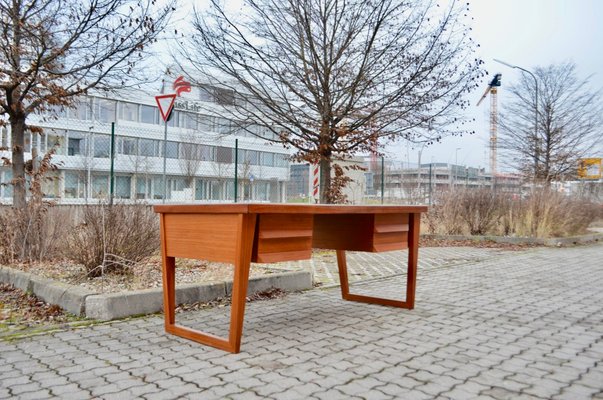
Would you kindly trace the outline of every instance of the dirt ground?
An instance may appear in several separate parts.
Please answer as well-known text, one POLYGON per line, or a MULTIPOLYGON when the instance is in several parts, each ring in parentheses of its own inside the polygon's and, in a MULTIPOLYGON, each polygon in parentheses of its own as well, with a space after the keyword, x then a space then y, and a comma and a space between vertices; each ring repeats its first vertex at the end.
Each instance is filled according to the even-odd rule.
MULTIPOLYGON (((161 286, 161 261, 159 257, 152 257, 146 261, 133 266, 122 274, 108 274, 95 278, 88 278, 83 267, 64 262, 50 263, 36 263, 11 265, 11 267, 67 283, 82 286, 98 292, 114 292, 143 289, 161 286)), ((71 324, 81 324, 82 320, 61 310, 58 306, 48 304, 34 296, 26 293, 9 285, 0 283, 0 338, 9 337, 19 332, 27 332, 55 327, 67 327, 71 324)), ((180 260, 177 269, 177 281, 183 283, 221 281, 232 279, 232 268, 223 264, 189 260, 180 260)), ((450 240, 432 239, 421 237, 420 247, 446 247, 467 246, 488 248, 523 249, 530 246, 505 244, 490 242, 478 242, 467 240, 450 240)), ((220 307, 228 304, 228 300, 221 299, 210 303, 201 303, 179 306, 178 311, 197 309, 208 307, 220 307)), ((250 301, 272 298, 282 296, 282 292, 272 291, 255 295, 250 301)), ((251 275, 256 276, 273 272, 273 270, 254 264, 251 269, 251 275)))

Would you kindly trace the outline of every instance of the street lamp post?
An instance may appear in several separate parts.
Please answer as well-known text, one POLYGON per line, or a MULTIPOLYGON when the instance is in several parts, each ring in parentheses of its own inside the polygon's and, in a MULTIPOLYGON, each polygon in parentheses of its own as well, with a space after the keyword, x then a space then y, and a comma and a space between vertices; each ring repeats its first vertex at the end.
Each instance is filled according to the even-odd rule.
POLYGON ((534 135, 535 147, 534 164, 535 162, 534 178, 536 178, 538 172, 539 156, 538 133, 538 93, 539 95, 538 86, 538 82, 536 76, 530 71, 519 66, 510 64, 500 60, 494 58, 494 61, 514 69, 518 69, 529 74, 534 80, 535 84, 535 106, 534 135))
POLYGON ((456 148, 455 151, 455 163, 453 168, 454 172, 453 177, 453 187, 456 186, 456 182, 458 173, 457 169, 458 161, 458 150, 462 149, 460 148, 456 148))

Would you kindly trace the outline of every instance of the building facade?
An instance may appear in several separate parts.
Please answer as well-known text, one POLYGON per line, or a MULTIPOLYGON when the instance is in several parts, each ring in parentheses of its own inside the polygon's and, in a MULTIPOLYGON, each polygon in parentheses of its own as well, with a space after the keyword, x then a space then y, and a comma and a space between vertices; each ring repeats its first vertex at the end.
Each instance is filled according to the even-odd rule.
MULTIPOLYGON (((27 134, 25 152, 26 160, 31 160, 33 152, 42 155, 54 148, 52 161, 58 168, 50 173, 43 186, 44 196, 65 203, 96 202, 107 198, 112 194, 114 198, 129 201, 145 201, 153 203, 168 201, 234 201, 236 192, 238 201, 285 201, 289 170, 288 151, 281 146, 271 145, 267 139, 274 138, 272 132, 263 126, 229 120, 219 116, 219 108, 228 107, 235 98, 235 93, 227 89, 208 86, 194 89, 177 100, 166 129, 152 93, 123 93, 115 95, 91 95, 79 99, 74 108, 56 108, 46 113, 30 115, 26 124, 42 128, 43 134, 27 134)), ((12 202, 12 173, 9 165, 0 168, 0 203, 12 202)), ((10 159, 11 129, 4 127, 1 134, 2 156, 10 159)))

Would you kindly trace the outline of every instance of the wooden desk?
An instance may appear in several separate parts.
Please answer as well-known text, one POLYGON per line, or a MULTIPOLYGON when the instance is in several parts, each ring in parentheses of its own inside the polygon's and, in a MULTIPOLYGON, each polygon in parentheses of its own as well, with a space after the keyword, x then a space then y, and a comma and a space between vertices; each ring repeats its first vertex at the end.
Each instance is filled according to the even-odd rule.
POLYGON ((160 216, 165 324, 166 332, 234 353, 239 353, 240 349, 249 274, 250 262, 267 263, 291 260, 310 259, 313 248, 332 249, 336 250, 342 295, 342 299, 410 309, 414 308, 420 220, 420 213, 428 211, 426 206, 361 206, 270 204, 221 204, 217 205, 158 205, 153 208, 160 216), (229 336, 223 338, 175 324, 175 257, 210 260, 235 264, 229 336), (405 301, 353 294, 349 292, 345 251, 381 252, 409 248, 406 296, 405 301))

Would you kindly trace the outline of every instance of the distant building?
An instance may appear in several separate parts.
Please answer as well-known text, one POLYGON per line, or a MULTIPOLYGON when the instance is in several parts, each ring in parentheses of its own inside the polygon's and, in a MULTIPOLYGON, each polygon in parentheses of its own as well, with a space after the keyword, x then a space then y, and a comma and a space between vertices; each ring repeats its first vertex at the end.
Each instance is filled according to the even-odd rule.
POLYGON ((478 168, 444 163, 428 163, 412 167, 402 167, 391 162, 385 161, 383 168, 385 178, 382 183, 382 166, 373 167, 367 174, 373 182, 372 186, 367 186, 366 195, 380 197, 383 190, 384 198, 393 199, 410 199, 416 202, 426 202, 438 192, 455 188, 474 188, 487 187, 502 191, 521 192, 522 181, 519 175, 507 174, 498 174, 494 177, 482 168, 478 168))
MULTIPOLYGON (((243 101, 230 89, 206 85, 201 88, 195 88, 178 99, 168 124, 167 141, 164 148, 164 125, 154 98, 157 93, 127 92, 111 95, 95 94, 81 98, 73 109, 56 108, 51 113, 30 115, 26 124, 43 128, 43 133, 26 136, 25 159, 31 159, 33 146, 42 154, 54 147, 57 151, 52 161, 59 167, 49 175, 55 179, 44 184, 45 195, 62 203, 80 203, 107 198, 110 192, 110 160, 112 142, 114 146, 114 198, 129 200, 144 200, 150 202, 175 201, 222 201, 234 199, 234 160, 238 158, 238 199, 243 200, 285 202, 289 170, 288 151, 280 145, 269 146, 265 138, 272 138, 273 133, 265 127, 205 114, 202 110, 232 106, 235 101, 243 101), (166 186, 164 191, 163 172, 164 155, 166 160, 166 186), (115 122, 115 139, 111 139, 111 122, 115 122), (238 140, 238 152, 235 156, 235 140, 238 140)), ((0 195, 0 202, 8 203, 12 200, 11 167, 0 167, 0 195)), ((1 132, 1 145, 9 148, 11 132, 6 126, 1 132)), ((0 151, 0 156, 10 158, 10 151, 0 151)))
MULTIPOLYGON (((350 204, 358 204, 363 203, 367 187, 367 180, 366 169, 364 165, 364 159, 360 157, 355 157, 350 160, 336 162, 343 167, 346 175, 352 179, 343 192, 350 204)), ((309 202, 313 202, 312 197, 310 181, 312 178, 310 163, 291 164, 290 175, 290 180, 288 186, 289 199, 294 201, 303 200, 309 202)))

